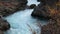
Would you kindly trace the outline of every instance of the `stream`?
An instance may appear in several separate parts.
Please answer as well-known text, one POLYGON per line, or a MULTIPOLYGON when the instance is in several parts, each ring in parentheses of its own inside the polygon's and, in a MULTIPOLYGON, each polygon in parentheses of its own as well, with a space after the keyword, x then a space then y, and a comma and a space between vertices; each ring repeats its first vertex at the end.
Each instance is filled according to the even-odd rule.
MULTIPOLYGON (((10 30, 6 31, 5 34, 35 34, 33 33, 40 34, 41 32, 41 25, 45 25, 46 23, 45 22, 47 21, 43 21, 32 17, 31 14, 34 9, 26 9, 24 10, 18 11, 15 13, 7 17, 5 17, 5 21, 6 20, 10 23, 11 27, 10 30)), ((34 4, 38 5, 40 2, 37 2, 37 0, 28 0, 28 1, 27 5, 31 6, 29 5, 34 4)))

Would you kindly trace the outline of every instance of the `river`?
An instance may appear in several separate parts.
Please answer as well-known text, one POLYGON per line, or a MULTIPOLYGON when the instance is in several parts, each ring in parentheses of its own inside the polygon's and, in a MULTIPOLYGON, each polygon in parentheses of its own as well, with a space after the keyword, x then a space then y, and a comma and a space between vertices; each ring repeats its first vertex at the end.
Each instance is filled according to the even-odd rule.
MULTIPOLYGON (((41 32, 41 27, 39 26, 46 24, 45 22, 47 21, 43 21, 32 17, 31 14, 34 9, 26 9, 24 10, 18 11, 15 13, 7 17, 4 18, 9 22, 11 26, 10 30, 6 31, 5 34, 35 34, 33 33, 40 34, 41 32)), ((28 0, 27 6, 28 5, 34 4, 38 5, 40 3, 36 1, 38 0, 28 0)))

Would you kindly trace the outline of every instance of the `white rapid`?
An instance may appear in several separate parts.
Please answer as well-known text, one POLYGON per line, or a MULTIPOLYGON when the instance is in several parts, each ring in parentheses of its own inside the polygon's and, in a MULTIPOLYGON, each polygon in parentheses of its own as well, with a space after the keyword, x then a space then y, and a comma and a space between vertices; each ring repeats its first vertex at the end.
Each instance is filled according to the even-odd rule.
POLYGON ((36 6, 41 2, 37 2, 37 0, 28 0, 28 1, 27 5, 30 6, 32 4, 36 4, 36 6))
MULTIPOLYGON (((41 25, 45 24, 45 21, 42 21, 31 17, 31 14, 34 9, 24 9, 26 10, 19 11, 5 18, 10 24, 11 26, 10 30, 6 31, 5 34, 36 34, 34 33, 39 34, 40 34, 41 30, 40 28, 40 24, 43 24, 41 25)), ((37 0, 28 0, 28 4, 26 5, 34 4, 38 5, 38 4, 37 0)))

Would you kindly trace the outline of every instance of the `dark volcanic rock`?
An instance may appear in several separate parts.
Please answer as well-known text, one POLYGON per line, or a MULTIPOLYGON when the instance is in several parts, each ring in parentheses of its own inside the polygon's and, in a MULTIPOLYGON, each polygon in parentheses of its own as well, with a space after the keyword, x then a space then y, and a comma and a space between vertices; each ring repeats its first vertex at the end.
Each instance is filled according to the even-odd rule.
POLYGON ((0 0, 0 15, 5 16, 7 16, 19 10, 21 10, 25 9, 26 3, 27 5, 27 0, 0 0))
MULTIPOLYGON (((58 12, 57 9, 58 7, 58 9, 60 8, 56 5, 59 1, 60 2, 60 1, 58 0, 47 0, 49 1, 45 0, 40 0, 40 2, 41 2, 34 10, 31 15, 35 17, 38 17, 44 19, 51 19, 53 15, 54 15, 58 12)), ((59 2, 59 7, 60 5, 60 4, 59 2)), ((39 1, 39 0, 38 0, 38 1, 39 1)))
POLYGON ((30 4, 30 9, 32 9, 36 7, 35 3, 34 5, 33 3, 31 6, 30 4))
POLYGON ((0 19, 0 30, 5 31, 10 29, 10 25, 7 21, 2 19, 1 17, 0 19))

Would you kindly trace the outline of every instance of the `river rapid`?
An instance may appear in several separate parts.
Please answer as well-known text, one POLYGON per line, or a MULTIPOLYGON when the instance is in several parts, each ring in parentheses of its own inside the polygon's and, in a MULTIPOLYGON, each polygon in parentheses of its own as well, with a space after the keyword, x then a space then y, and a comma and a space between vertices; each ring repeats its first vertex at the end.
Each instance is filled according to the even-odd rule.
MULTIPOLYGON (((33 33, 40 34, 41 32, 41 25, 47 24, 45 22, 47 21, 43 21, 32 17, 31 14, 34 9, 26 9, 24 10, 18 11, 15 13, 7 17, 5 17, 5 21, 6 20, 10 23, 11 27, 10 30, 6 31, 5 34, 35 34, 33 33)), ((36 6, 41 2, 37 2, 37 0, 28 0, 27 6, 28 4, 30 6, 32 4, 36 4, 36 6)))

